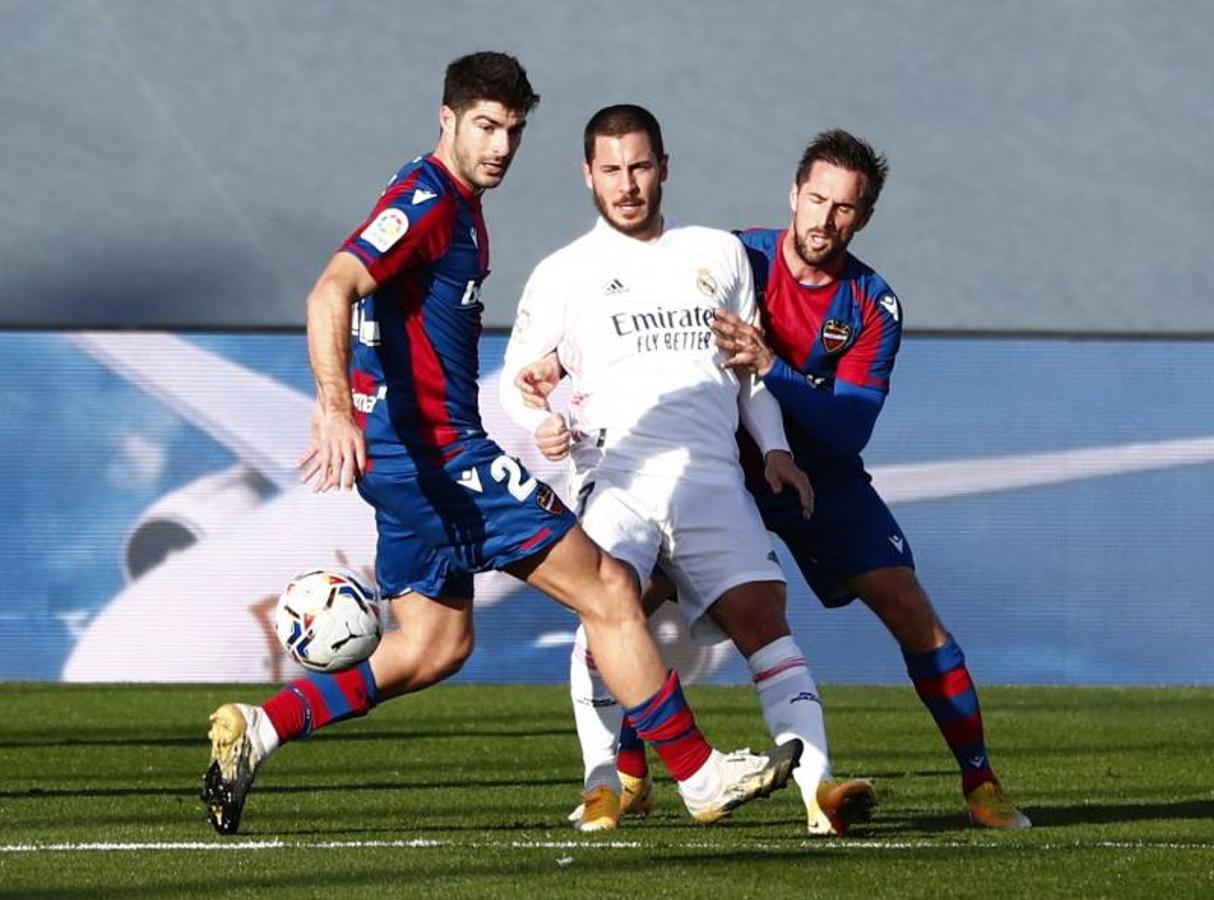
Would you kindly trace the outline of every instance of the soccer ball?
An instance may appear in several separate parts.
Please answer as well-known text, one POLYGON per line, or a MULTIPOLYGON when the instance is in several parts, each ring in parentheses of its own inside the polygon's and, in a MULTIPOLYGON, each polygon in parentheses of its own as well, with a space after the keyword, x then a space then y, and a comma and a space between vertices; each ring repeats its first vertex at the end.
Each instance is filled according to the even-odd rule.
POLYGON ((355 666, 370 656, 379 643, 382 633, 382 613, 378 591, 353 572, 346 569, 332 568, 305 572, 292 579, 280 597, 275 611, 275 630, 280 640, 293 659, 306 669, 318 672, 335 672, 355 666))

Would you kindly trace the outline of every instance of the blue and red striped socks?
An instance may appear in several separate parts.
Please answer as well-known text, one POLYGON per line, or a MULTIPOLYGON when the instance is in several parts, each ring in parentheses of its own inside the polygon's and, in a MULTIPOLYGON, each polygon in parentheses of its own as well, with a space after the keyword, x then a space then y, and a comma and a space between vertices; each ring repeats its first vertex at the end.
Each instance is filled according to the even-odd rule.
POLYGON ((651 743, 673 777, 680 782, 690 779, 708 760, 713 751, 696 725, 693 714, 684 697, 677 673, 672 668, 659 691, 647 700, 624 711, 640 739, 651 743))
POLYGON ((617 770, 636 778, 643 778, 648 772, 645 743, 640 737, 627 716, 625 716, 620 729, 618 751, 616 762, 617 770))
POLYGON ((365 715, 377 704, 377 689, 369 661, 365 661, 356 667, 334 674, 311 674, 290 683, 261 706, 278 735, 280 743, 307 736, 316 730, 334 722, 365 715))
POLYGON ((999 782, 991 767, 984 739, 983 722, 977 693, 966 666, 963 652, 950 635, 947 643, 934 650, 922 653, 903 653, 909 675, 920 698, 931 714, 960 767, 963 793, 967 795, 982 782, 999 782))

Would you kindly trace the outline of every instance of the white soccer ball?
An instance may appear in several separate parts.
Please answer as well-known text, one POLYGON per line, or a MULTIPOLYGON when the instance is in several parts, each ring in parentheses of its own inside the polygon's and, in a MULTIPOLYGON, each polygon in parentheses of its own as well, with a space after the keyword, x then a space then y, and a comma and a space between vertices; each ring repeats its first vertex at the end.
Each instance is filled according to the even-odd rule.
POLYGON ((319 672, 337 672, 354 666, 368 658, 378 645, 383 631, 382 607, 377 589, 352 571, 339 568, 306 571, 292 579, 280 597, 275 611, 275 630, 280 640, 293 659, 306 669, 319 672))

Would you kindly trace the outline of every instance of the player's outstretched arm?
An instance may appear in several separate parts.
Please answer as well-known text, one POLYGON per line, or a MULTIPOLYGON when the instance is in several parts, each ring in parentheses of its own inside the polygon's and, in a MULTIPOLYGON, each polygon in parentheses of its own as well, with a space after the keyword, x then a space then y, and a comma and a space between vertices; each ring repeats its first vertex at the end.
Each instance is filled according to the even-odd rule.
POLYGON ((335 255, 317 280, 307 300, 307 331, 309 356, 317 388, 317 411, 313 418, 315 452, 306 454, 303 461, 305 480, 315 478, 314 490, 322 492, 335 488, 351 490, 366 466, 365 436, 355 421, 348 371, 350 358, 350 318, 353 304, 374 290, 377 285, 361 262, 351 254, 340 252, 335 255))

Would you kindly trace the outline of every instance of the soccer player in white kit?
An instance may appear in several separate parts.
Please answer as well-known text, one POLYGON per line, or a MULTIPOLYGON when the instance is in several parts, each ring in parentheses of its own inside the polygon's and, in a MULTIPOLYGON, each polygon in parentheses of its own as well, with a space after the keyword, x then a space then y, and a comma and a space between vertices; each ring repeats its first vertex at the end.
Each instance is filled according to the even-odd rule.
MULTIPOLYGON (((796 489, 808 516, 813 502, 806 476, 793 463, 784 434, 779 405, 758 380, 722 367, 711 328, 716 309, 724 307, 749 322, 756 313, 751 272, 742 244, 726 231, 666 223, 659 208, 668 166, 657 120, 640 106, 620 105, 599 110, 586 126, 584 175, 601 217, 592 230, 539 263, 521 297, 501 379, 503 404, 511 417, 534 434, 538 447, 550 460, 571 456, 574 469, 572 484, 584 530, 607 552, 629 565, 643 584, 658 563, 678 587, 679 605, 695 634, 718 625, 747 657, 769 730, 777 742, 799 737, 806 745, 794 776, 805 800, 811 833, 834 833, 872 808, 872 786, 860 781, 832 794, 835 806, 823 811, 818 790, 827 771, 826 738, 817 688, 784 616, 785 580, 764 525, 743 482, 735 437, 739 418, 765 455, 767 479, 775 490, 796 489), (554 351, 574 384, 569 416, 529 407, 513 382, 530 365, 554 351)), ((616 827, 622 792, 636 805, 644 804, 652 783, 621 785, 615 759, 622 712, 599 679, 580 630, 570 684, 586 771, 583 802, 573 819, 582 831, 616 827)))

